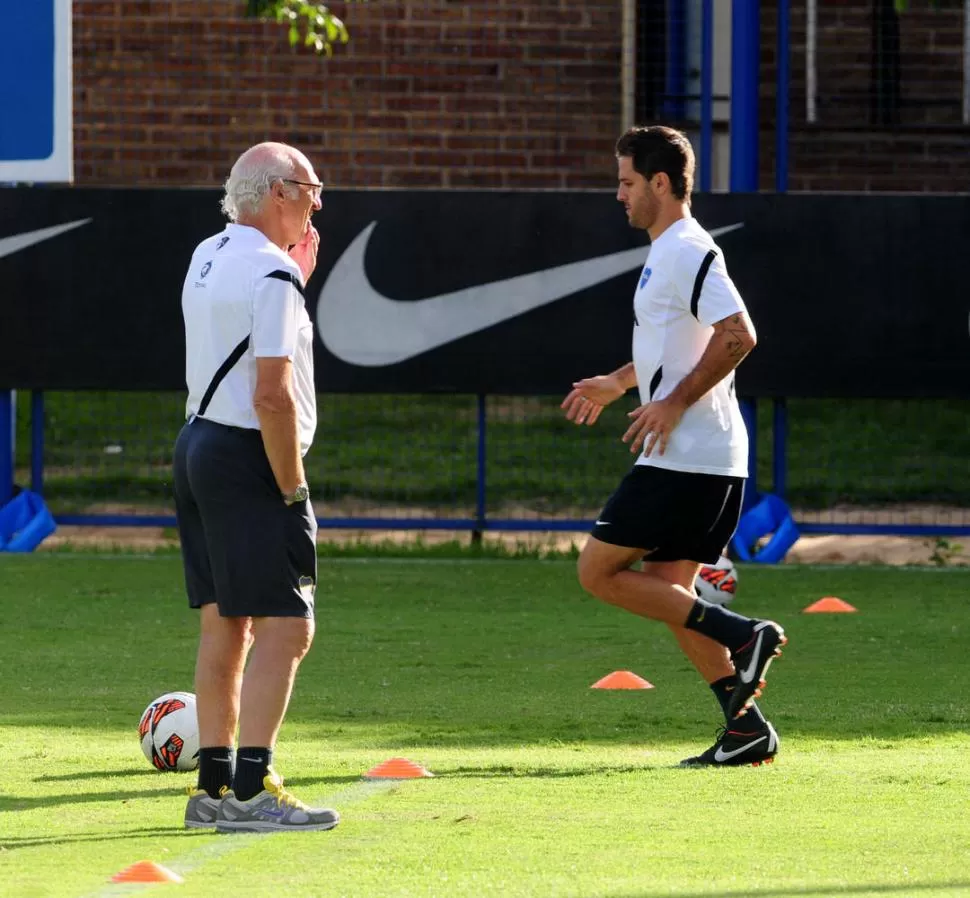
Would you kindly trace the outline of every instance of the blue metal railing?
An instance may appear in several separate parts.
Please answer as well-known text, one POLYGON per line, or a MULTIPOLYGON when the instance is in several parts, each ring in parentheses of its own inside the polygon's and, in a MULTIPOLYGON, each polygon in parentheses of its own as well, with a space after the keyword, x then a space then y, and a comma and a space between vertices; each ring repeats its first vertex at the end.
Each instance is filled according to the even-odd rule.
POLYGON ((730 188, 732 192, 754 192, 758 190, 759 98, 760 37, 759 0, 734 0, 732 8, 731 111, 730 142, 730 188))
POLYGON ((9 390, 0 390, 0 507, 9 501, 13 494, 14 474, 14 442, 15 438, 14 401, 14 392, 9 390))
MULTIPOLYGON (((488 511, 489 491, 486 450, 489 425, 485 395, 479 395, 476 402, 475 471, 474 514, 467 516, 408 516, 396 517, 375 515, 319 517, 317 522, 322 529, 397 529, 455 530, 481 533, 485 531, 582 531, 590 529, 591 520, 573 517, 553 518, 527 518, 489 516, 488 511)), ((798 528, 805 533, 931 536, 970 536, 970 524, 848 523, 797 520, 798 528)), ((770 468, 773 493, 784 499, 787 495, 789 414, 786 399, 778 398, 772 403, 770 468)), ((122 514, 54 513, 58 524, 76 525, 174 527, 177 523, 173 514, 122 514)), ((30 486, 36 493, 44 494, 45 414, 43 392, 33 392, 30 401, 30 486)), ((11 391, 0 391, 0 494, 9 499, 14 489, 13 417, 14 400, 11 391)), ((757 403, 743 399, 741 405, 749 436, 749 463, 750 477, 746 490, 746 509, 759 497, 758 466, 759 448, 757 403)))
POLYGON ((700 192, 710 192, 713 178, 713 53, 714 49, 713 28, 713 0, 703 0, 701 18, 700 127, 700 192))

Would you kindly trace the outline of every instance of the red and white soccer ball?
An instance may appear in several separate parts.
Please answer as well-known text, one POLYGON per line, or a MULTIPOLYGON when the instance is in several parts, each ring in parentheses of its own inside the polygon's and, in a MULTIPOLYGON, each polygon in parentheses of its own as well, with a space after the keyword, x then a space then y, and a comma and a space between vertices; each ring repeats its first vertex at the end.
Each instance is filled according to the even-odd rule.
POLYGON ((723 555, 714 565, 702 565, 695 581, 695 591, 700 598, 712 604, 725 605, 732 601, 736 595, 738 584, 738 577, 736 568, 732 560, 723 555))
POLYGON ((141 717, 138 728, 142 751, 149 762, 160 771, 188 771, 198 768, 199 736, 195 695, 187 692, 171 692, 158 697, 146 708, 141 717))

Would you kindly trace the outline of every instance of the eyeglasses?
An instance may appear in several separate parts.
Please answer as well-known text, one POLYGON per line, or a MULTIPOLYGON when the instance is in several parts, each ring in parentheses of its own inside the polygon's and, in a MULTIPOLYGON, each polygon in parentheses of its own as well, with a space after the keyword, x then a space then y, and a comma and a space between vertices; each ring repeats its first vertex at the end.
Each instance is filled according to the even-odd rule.
POLYGON ((285 178, 281 180, 285 183, 295 184, 311 188, 310 192, 311 198, 316 199, 320 197, 323 186, 323 183, 317 183, 285 178))

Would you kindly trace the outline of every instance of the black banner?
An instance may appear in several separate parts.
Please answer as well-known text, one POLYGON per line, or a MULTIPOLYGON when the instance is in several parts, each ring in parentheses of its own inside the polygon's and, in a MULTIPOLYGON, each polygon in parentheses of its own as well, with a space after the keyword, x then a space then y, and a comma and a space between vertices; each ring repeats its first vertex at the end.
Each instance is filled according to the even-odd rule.
MULTIPOLYGON (((317 330, 317 384, 322 392, 564 393, 576 378, 606 372, 630 360, 633 288, 648 250, 643 233, 632 231, 612 193, 598 192, 329 191, 315 220, 322 237, 318 268, 308 286, 308 305, 317 330)), ((694 199, 694 214, 715 234, 757 328, 760 344, 738 372, 738 391, 748 396, 964 397, 970 395, 970 296, 962 280, 970 250, 970 200, 964 197, 849 195, 700 195, 694 199)), ((14 188, 0 190, 0 389, 184 389, 184 354, 180 294, 191 252, 199 241, 223 227, 217 190, 14 188)))

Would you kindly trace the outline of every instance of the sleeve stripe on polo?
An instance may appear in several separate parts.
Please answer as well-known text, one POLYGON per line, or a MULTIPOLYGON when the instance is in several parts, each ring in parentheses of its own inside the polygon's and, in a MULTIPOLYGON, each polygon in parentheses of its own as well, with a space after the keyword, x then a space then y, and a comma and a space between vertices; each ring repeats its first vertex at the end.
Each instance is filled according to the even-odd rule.
POLYGON ((711 249, 707 253, 701 264, 695 279, 690 304, 690 310, 692 315, 698 319, 698 305, 704 282, 710 267, 717 255, 717 250, 711 249))
POLYGON ((302 297, 306 300, 306 293, 303 285, 297 277, 291 272, 279 269, 268 273, 265 277, 289 282, 295 287, 302 297))

